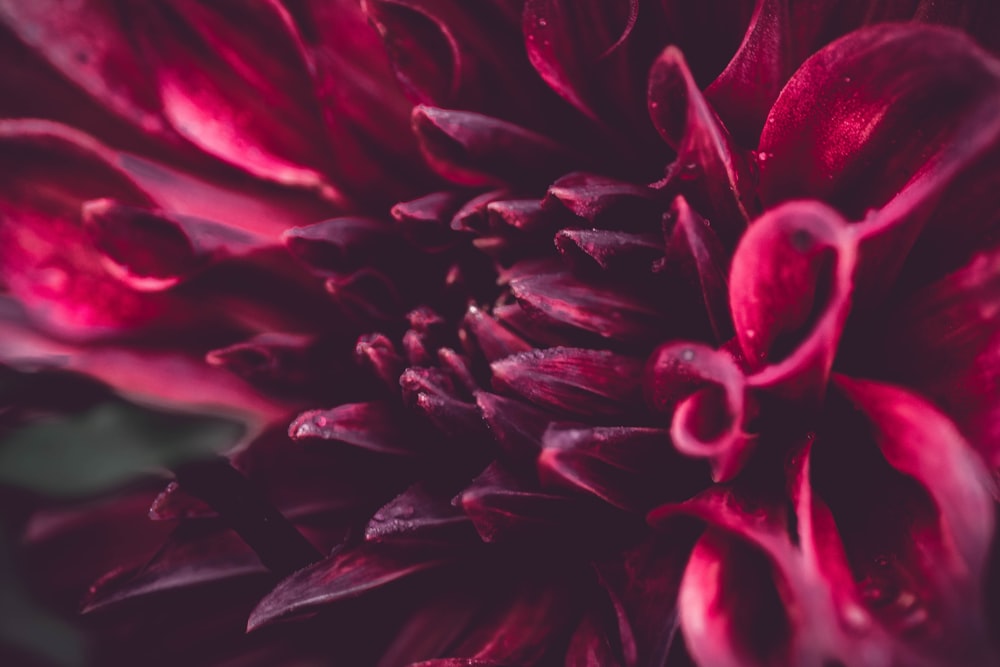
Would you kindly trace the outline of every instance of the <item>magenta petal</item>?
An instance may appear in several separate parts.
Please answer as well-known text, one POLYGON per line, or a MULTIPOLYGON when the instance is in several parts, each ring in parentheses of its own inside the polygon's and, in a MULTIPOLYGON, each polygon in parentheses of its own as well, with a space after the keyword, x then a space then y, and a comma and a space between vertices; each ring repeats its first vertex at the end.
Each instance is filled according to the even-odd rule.
POLYGON ((534 403, 573 415, 584 415, 599 418, 618 417, 633 411, 640 392, 642 361, 605 351, 558 347, 519 354, 492 363, 494 385, 499 389, 508 390, 534 403))
POLYGON ((403 432, 395 427, 397 416, 391 408, 380 402, 345 404, 329 410, 313 410, 299 415, 289 427, 289 436, 295 440, 318 439, 343 443, 380 453, 407 456, 411 456, 416 453, 412 444, 408 441, 403 432))
POLYGON ((696 208, 712 220, 713 228, 727 247, 731 247, 745 228, 751 216, 751 183, 748 156, 737 148, 702 95, 689 70, 682 54, 676 47, 670 46, 658 57, 649 74, 648 101, 650 115, 659 133, 678 153, 661 187, 681 189, 696 208))
POLYGON ((283 580, 269 594, 263 598, 251 614, 247 626, 250 631, 278 620, 361 595, 417 573, 442 566, 449 562, 447 558, 410 553, 376 543, 365 543, 355 547, 339 550, 324 560, 302 569, 283 580))
POLYGON ((854 32, 825 48, 807 60, 789 82, 772 109, 760 142, 761 196, 767 205, 794 198, 810 197, 827 200, 851 218, 861 218, 868 209, 883 205, 907 183, 924 173, 934 174, 939 158, 949 159, 992 140, 998 130, 995 115, 986 110, 996 108, 1000 65, 958 31, 911 24, 882 24, 854 32))
POLYGON ((456 184, 470 186, 498 185, 509 183, 543 185, 568 170, 577 161, 572 154, 549 138, 508 122, 477 113, 442 109, 421 105, 414 109, 412 119, 414 129, 426 160, 440 175, 456 184))
POLYGON ((733 320, 743 354, 751 368, 762 370, 751 380, 755 386, 768 388, 780 394, 821 396, 827 380, 851 303, 856 255, 855 239, 842 218, 834 211, 818 203, 796 202, 771 210, 755 222, 741 241, 733 260, 730 278, 730 298, 733 320))
POLYGON ((749 418, 744 375, 729 354, 692 343, 669 343, 659 347, 646 364, 644 387, 647 402, 655 412, 672 415, 670 434, 675 448, 687 455, 710 460, 715 481, 724 481, 733 477, 744 464, 754 445, 754 437, 744 432, 744 425, 749 418))
POLYGON ((177 132, 204 151, 264 179, 329 191, 331 196, 337 196, 322 175, 329 155, 321 139, 325 134, 301 47, 285 14, 273 3, 254 3, 241 10, 240 30, 234 30, 232 20, 225 20, 226 10, 185 2, 171 8, 135 5, 139 37, 166 118, 177 132))
POLYGON ((719 343, 731 339, 733 334, 733 324, 729 313, 728 288, 729 259, 722 245, 709 222, 696 213, 683 197, 676 197, 664 221, 665 231, 668 235, 666 243, 666 260, 662 269, 686 286, 696 286, 700 292, 712 331, 719 343), (669 222, 673 224, 672 230, 665 228, 669 222))
POLYGON ((996 399, 995 382, 1000 370, 1000 248, 975 257, 967 266, 939 281, 917 291, 888 316, 889 324, 881 349, 892 378, 916 389, 923 395, 933 399, 961 429, 971 444, 993 466, 1000 466, 1000 401, 996 399))
POLYGON ((181 216, 175 216, 122 205, 112 200, 100 199, 87 202, 82 206, 83 222, 89 229, 96 246, 108 260, 108 268, 130 286, 140 291, 156 291, 171 287, 191 273, 214 261, 243 255, 263 247, 267 241, 241 230, 210 221, 181 216))
POLYGON ((681 583, 678 602, 680 621, 688 651, 698 664, 716 667, 762 667, 775 664, 795 664, 790 648, 796 630, 782 594, 784 584, 774 578, 780 576, 760 551, 730 536, 711 531, 700 539, 692 553, 681 583))
POLYGON ((655 340, 663 327, 665 318, 662 312, 647 301, 624 290, 597 286, 579 281, 567 273, 551 273, 515 279, 510 282, 511 292, 522 306, 536 317, 547 319, 597 334, 607 339, 633 343, 655 340))

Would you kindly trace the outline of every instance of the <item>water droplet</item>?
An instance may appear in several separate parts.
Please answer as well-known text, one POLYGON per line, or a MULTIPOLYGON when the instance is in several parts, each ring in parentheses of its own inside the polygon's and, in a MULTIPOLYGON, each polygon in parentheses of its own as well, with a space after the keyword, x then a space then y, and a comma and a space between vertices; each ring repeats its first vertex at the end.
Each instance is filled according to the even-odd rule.
POLYGON ((685 348, 681 353, 681 357, 683 361, 690 362, 694 360, 695 354, 692 348, 685 348))
POLYGON ((756 331, 752 329, 748 329, 745 333, 746 337, 751 340, 755 339, 757 335, 756 331))
POLYGON ((543 18, 539 18, 537 22, 539 27, 543 27, 543 28, 547 26, 547 19, 543 18))
POLYGON ((757 158, 759 162, 764 163, 774 155, 763 151, 757 154, 757 158))
POLYGON ((844 82, 846 83, 850 83, 852 79, 850 78, 852 77, 846 76, 848 77, 844 77, 844 82))

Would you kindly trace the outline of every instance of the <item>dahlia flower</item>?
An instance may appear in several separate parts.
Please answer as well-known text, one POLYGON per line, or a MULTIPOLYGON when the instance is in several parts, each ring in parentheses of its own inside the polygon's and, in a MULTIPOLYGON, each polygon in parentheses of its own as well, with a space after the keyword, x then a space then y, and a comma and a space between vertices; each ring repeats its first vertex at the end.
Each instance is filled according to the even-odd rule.
POLYGON ((1000 4, 987 0, 272 0, 220 1, 0 0, 0 349, 4 386, 0 450, 5 590, 0 628, 7 664, 210 665, 876 667, 1000 665, 1000 560, 995 543, 1000 410, 1000 4))

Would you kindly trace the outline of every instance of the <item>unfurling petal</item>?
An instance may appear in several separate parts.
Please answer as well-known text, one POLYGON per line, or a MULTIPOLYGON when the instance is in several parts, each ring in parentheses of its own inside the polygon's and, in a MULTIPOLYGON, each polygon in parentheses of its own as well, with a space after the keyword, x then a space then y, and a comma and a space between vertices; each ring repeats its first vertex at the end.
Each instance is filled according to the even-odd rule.
POLYGON ((841 217, 826 206, 813 202, 796 202, 771 210, 755 222, 741 241, 733 260, 730 278, 730 303, 738 340, 746 361, 752 369, 761 369, 750 381, 756 386, 799 398, 822 396, 834 359, 851 304, 856 256, 856 240, 841 217))

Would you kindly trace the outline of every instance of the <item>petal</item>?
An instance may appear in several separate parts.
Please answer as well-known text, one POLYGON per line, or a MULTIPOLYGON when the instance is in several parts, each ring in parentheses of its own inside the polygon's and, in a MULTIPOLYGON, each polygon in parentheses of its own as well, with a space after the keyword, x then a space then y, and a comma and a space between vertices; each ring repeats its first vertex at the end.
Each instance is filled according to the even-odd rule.
POLYGON ((463 332, 467 332, 467 336, 474 340, 476 346, 489 363, 514 354, 531 350, 532 346, 522 338, 513 332, 499 324, 496 319, 484 311, 474 306, 470 306, 463 320, 463 332))
POLYGON ((563 663, 563 667, 621 667, 623 663, 612 647, 611 639, 606 634, 596 613, 591 612, 584 616, 570 640, 563 663))
POLYGON ((542 205, 554 210, 564 209, 597 227, 610 229, 621 228, 647 231, 659 221, 661 211, 651 188, 599 175, 582 172, 576 172, 559 178, 549 188, 542 205))
POLYGON ((663 259, 662 242, 658 234, 644 234, 592 229, 562 229, 555 236, 556 247, 571 264, 582 269, 593 268, 619 274, 635 273, 645 275, 656 260, 663 259))
POLYGON ((665 430, 637 427, 584 427, 570 424, 556 423, 550 425, 544 434, 542 451, 538 459, 539 478, 544 485, 562 486, 582 491, 627 511, 645 511, 670 499, 684 500, 709 481, 700 474, 701 469, 680 457, 671 449, 669 435, 665 430))
POLYGON ((382 221, 366 218, 341 217, 287 230, 283 235, 285 243, 291 253, 309 265, 326 270, 348 273, 376 264, 380 265, 398 256, 399 242, 394 228, 382 221))
POLYGON ((492 363, 494 385, 498 388, 508 390, 534 403, 564 413, 593 416, 598 418, 619 417, 634 410, 640 389, 642 361, 605 351, 556 347, 519 354, 492 363))
POLYGON ((123 205, 109 199, 99 199, 85 202, 82 209, 83 224, 88 227, 97 249, 105 255, 107 269, 135 289, 142 291, 157 291, 171 287, 204 266, 228 258, 242 256, 265 247, 267 242, 244 231, 206 220, 171 215, 123 205))
POLYGON ((728 292, 729 258, 710 224, 693 210, 683 197, 677 197, 664 219, 664 230, 667 237, 663 271, 685 286, 697 286, 701 294, 701 300, 717 342, 731 340, 733 333, 733 324, 729 313, 728 292), (667 223, 673 223, 672 229, 667 230, 667 223))
POLYGON ((648 300, 624 290, 579 281, 567 273, 551 273, 515 279, 510 282, 511 293, 527 311, 538 318, 551 320, 597 334, 608 339, 630 343, 650 342, 661 336, 666 317, 648 300))
POLYGON ((375 543, 364 543, 355 547, 341 549, 322 561, 302 569, 280 582, 268 595, 264 597, 250 615, 247 628, 251 631, 287 617, 307 612, 343 600, 360 596, 386 585, 421 572, 443 566, 449 562, 448 558, 423 556, 375 543))
POLYGON ((702 95, 680 51, 671 45, 657 58, 649 74, 648 97, 649 113, 657 130, 677 153, 677 159, 671 166, 661 187, 669 191, 682 190, 695 207, 712 221, 713 229, 727 247, 732 247, 746 226, 753 212, 748 156, 736 147, 702 95))
POLYGON ((403 234, 415 245, 429 252, 436 252, 452 247, 462 238, 451 229, 451 220, 465 202, 465 197, 461 192, 443 191, 429 194, 415 200, 397 203, 392 207, 390 214, 403 230, 403 234))
POLYGON ((379 509, 372 517, 365 530, 365 538, 369 541, 399 541, 425 543, 463 544, 477 541, 478 537, 468 517, 450 502, 451 495, 443 495, 425 483, 417 483, 379 509))
POLYGON ((396 425, 399 420, 393 409, 383 403, 370 402, 346 404, 329 410, 312 410, 299 415, 289 427, 289 437, 296 440, 305 439, 319 439, 343 443, 378 453, 406 456, 413 456, 416 452, 414 445, 396 425))
POLYGON ((755 438, 743 430, 751 415, 746 396, 746 381, 741 371, 728 353, 692 343, 669 343, 662 346, 650 357, 645 370, 644 387, 647 402, 654 411, 661 414, 672 414, 670 435, 674 445, 681 453, 698 458, 708 458, 712 466, 713 479, 726 482, 742 468, 753 448, 755 438))
POLYGON ((995 136, 997 122, 988 122, 987 109, 995 108, 1000 65, 958 31, 914 25, 884 24, 854 32, 823 49, 804 63, 782 92, 770 114, 760 142, 762 200, 769 205, 792 198, 811 197, 828 201, 850 218, 860 218, 866 210, 886 204, 904 185, 940 169, 938 159, 964 157, 995 136))
POLYGON ((762 370, 751 380, 755 386, 765 387, 780 394, 815 397, 821 396, 830 372, 851 303, 856 255, 855 240, 841 217, 829 208, 815 202, 796 202, 771 210, 755 222, 741 241, 733 260, 730 278, 730 300, 734 325, 744 356, 751 368, 762 370))
POLYGON ((444 109, 421 105, 414 109, 412 119, 414 131, 427 161, 441 176, 457 184, 475 187, 489 185, 516 184, 543 185, 565 172, 578 160, 568 151, 547 137, 508 122, 477 113, 444 109))
POLYGON ((492 434, 499 444, 502 451, 513 459, 533 462, 541 449, 542 437, 551 419, 549 413, 530 404, 483 391, 476 392, 476 402, 492 434))
POLYGON ((887 317, 888 327, 879 351, 892 378, 916 389, 923 395, 932 399, 956 422, 970 442, 994 468, 1000 465, 1000 404, 996 397, 996 379, 1000 373, 1000 248, 978 256, 965 267, 914 293, 887 317))
POLYGON ((358 340, 355 350, 355 357, 359 365, 371 373, 391 395, 399 395, 399 378, 404 368, 404 361, 389 338, 382 334, 366 334, 358 340))

